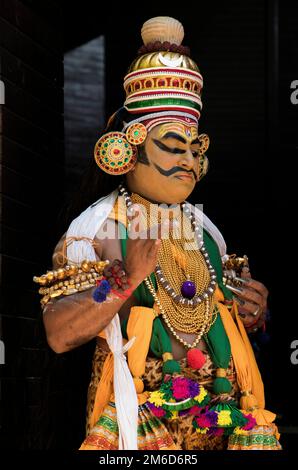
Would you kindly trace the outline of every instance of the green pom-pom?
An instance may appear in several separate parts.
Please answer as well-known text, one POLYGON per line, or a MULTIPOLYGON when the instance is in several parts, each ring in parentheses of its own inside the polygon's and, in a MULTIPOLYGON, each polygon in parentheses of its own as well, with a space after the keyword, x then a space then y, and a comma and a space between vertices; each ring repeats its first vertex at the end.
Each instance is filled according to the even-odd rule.
POLYGON ((181 369, 180 364, 176 361, 172 359, 171 359, 163 363, 163 375, 170 374, 168 375, 172 375, 175 373, 181 374, 181 369))
POLYGON ((215 394, 219 394, 228 393, 232 390, 232 386, 229 380, 225 377, 216 377, 213 382, 213 390, 215 394))

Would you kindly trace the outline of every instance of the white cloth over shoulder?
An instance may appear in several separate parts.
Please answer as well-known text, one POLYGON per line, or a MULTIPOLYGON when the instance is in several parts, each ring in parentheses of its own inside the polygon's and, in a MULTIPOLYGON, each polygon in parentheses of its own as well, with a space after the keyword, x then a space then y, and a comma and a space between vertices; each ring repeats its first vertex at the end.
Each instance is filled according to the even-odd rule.
MULTIPOLYGON (((114 356, 114 385, 115 403, 117 414, 117 420, 119 428, 119 449, 126 450, 137 450, 138 403, 137 394, 131 374, 124 354, 132 344, 132 340, 123 347, 123 340, 121 332, 120 321, 117 313, 110 323, 105 329, 106 338, 110 348, 114 356)), ((91 260, 96 260, 96 254, 92 242, 96 235, 112 210, 119 193, 117 189, 105 197, 100 199, 90 206, 75 219, 71 223, 67 232, 66 237, 85 237, 90 240, 73 240, 67 247, 67 258, 72 262, 79 263, 86 259, 91 260)), ((195 215, 198 225, 202 227, 202 221, 205 230, 210 234, 217 244, 222 258, 226 253, 226 245, 223 236, 217 228, 203 212, 197 207, 191 206, 191 210, 195 215)))
POLYGON ((120 321, 117 313, 110 323, 105 329, 106 336, 109 347, 114 356, 114 389, 115 401, 117 412, 117 419, 119 431, 119 450, 137 450, 137 436, 138 414, 138 401, 132 376, 129 370, 124 353, 131 347, 136 337, 133 337, 123 348, 123 340, 121 332, 120 321))
MULTIPOLYGON (((66 234, 66 238, 77 237, 86 237, 94 241, 96 234, 112 210, 118 195, 118 189, 115 190, 107 196, 100 199, 85 210, 75 219, 71 223, 66 234)), ((73 241, 67 248, 67 258, 73 262, 78 263, 86 259, 93 261, 96 260, 96 255, 93 245, 87 240, 82 240, 78 241, 73 241)))
MULTIPOLYGON (((119 430, 119 450, 137 450, 138 402, 136 391, 133 380, 124 353, 129 349, 133 342, 132 340, 123 347, 123 341, 119 317, 117 313, 110 323, 105 329, 106 339, 114 358, 114 386, 115 404, 117 412, 117 419, 119 430)), ((66 237, 85 237, 93 240, 101 226, 105 221, 113 208, 115 202, 118 195, 118 189, 90 206, 75 219, 71 224, 67 232, 66 237)), ((67 258, 73 262, 79 263, 85 259, 92 260, 96 260, 96 255, 93 245, 87 240, 74 240, 67 247, 67 258)))

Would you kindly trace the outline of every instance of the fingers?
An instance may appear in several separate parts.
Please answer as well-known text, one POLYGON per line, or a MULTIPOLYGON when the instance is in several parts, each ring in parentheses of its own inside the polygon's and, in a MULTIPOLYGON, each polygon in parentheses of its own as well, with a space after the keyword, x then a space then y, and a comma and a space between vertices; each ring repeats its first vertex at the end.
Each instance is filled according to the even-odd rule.
POLYGON ((251 278, 251 275, 250 270, 248 266, 244 266, 242 269, 241 274, 241 278, 251 278))
POLYGON ((266 287, 262 283, 251 278, 245 282, 245 287, 247 287, 253 289, 258 292, 261 296, 266 298, 267 300, 268 295, 268 291, 266 287))
POLYGON ((247 316, 248 315, 254 318, 254 321, 262 315, 263 311, 263 306, 251 302, 243 301, 240 303, 238 298, 236 301, 237 302, 239 306, 238 310, 247 316))
POLYGON ((250 315, 247 314, 239 308, 238 311, 239 316, 241 319, 246 329, 247 328, 248 328, 256 322, 255 318, 250 315))
POLYGON ((237 296, 233 296, 238 305, 238 313, 246 329, 251 329, 249 328, 257 329, 263 325, 264 319, 264 312, 267 308, 262 305, 258 305, 255 303, 244 300, 237 296))
POLYGON ((248 313, 247 313, 246 309, 240 308, 239 306, 238 311, 239 316, 243 323, 245 327, 245 328, 249 328, 253 326, 256 327, 257 327, 261 326, 263 322, 261 313, 259 314, 255 317, 248 313))
POLYGON ((263 306, 266 302, 266 297, 259 292, 254 289, 246 287, 233 287, 229 286, 229 290, 230 290, 240 298, 241 300, 250 302, 259 305, 263 306))
POLYGON ((258 329, 262 327, 264 323, 264 321, 261 317, 258 321, 252 323, 250 322, 246 325, 244 325, 248 333, 255 333, 258 329))

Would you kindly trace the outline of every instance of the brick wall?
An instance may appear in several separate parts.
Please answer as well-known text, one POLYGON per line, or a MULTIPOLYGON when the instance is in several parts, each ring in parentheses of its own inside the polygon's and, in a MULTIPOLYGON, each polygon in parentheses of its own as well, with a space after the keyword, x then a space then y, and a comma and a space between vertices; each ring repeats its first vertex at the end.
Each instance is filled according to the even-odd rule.
MULTIPOLYGON (((122 15, 104 14, 101 3, 85 1, 84 5, 64 0, 63 5, 57 0, 2 0, 0 19, 0 74, 5 84, 6 104, 0 107, 0 166, 1 260, 0 339, 4 340, 6 348, 6 365, 0 365, 1 445, 12 448, 77 448, 84 434, 84 409, 93 343, 59 356, 49 351, 45 341, 36 289, 32 282, 32 276, 48 268, 53 245, 61 234, 61 228, 56 221, 57 210, 62 204, 65 186, 63 151, 63 66, 61 7, 65 8, 63 29, 65 49, 70 50, 105 33, 106 49, 106 116, 110 115, 123 101, 122 79, 141 42, 137 28, 151 16, 170 13, 152 6, 143 12, 124 11, 122 15)), ((294 72, 297 54, 297 8, 277 1, 221 2, 209 0, 193 11, 171 8, 171 14, 183 22, 186 31, 185 44, 189 44, 205 78, 201 130, 211 136, 210 152, 211 168, 209 175, 200 185, 196 199, 204 203, 208 213, 224 232, 231 250, 249 254, 257 278, 264 281, 272 291, 271 302, 274 319, 272 342, 263 362, 268 405, 283 416, 283 424, 296 425, 297 411, 285 395, 280 399, 280 379, 290 384, 297 370, 289 363, 291 331, 292 296, 285 296, 285 280, 280 278, 279 272, 291 273, 292 257, 283 252, 278 257, 273 248, 285 249, 274 219, 275 207, 284 211, 296 180, 296 172, 288 170, 297 153, 296 110, 290 102, 290 81, 298 79, 294 72), (280 5, 277 34, 274 15, 269 5, 280 5), (288 184, 287 193, 281 192, 279 183, 282 175, 288 184), (277 53, 272 50, 272 41, 280 42, 277 53), (275 66, 277 75, 271 73, 275 66)), ((285 212, 291 222, 294 213, 291 209, 285 212)))
POLYGON ((65 134, 65 164, 67 189, 70 197, 77 189, 84 171, 93 157, 93 152, 94 146, 105 124, 105 67, 104 60, 105 48, 104 37, 100 36, 98 31, 98 37, 79 46, 67 52, 64 57, 64 112, 65 134))
POLYGON ((49 425, 46 397, 50 378, 47 373, 52 366, 52 359, 44 337, 37 291, 32 281, 33 275, 43 272, 49 265, 51 252, 57 237, 56 210, 63 197, 63 130, 63 56, 61 36, 61 7, 54 1, 36 1, 2 0, 0 19, 0 50, 1 78, 5 86, 5 105, 0 106, 0 152, 1 272, 1 337, 5 345, 5 365, 0 365, 1 379, 1 445, 7 448, 35 448, 47 446, 42 428, 49 425))

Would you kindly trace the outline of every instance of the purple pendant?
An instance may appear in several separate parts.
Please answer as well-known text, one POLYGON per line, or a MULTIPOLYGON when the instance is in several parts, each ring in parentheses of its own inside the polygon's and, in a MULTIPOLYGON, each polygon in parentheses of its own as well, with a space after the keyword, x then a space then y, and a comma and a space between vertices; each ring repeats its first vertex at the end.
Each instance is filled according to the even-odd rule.
POLYGON ((184 282, 183 283, 181 287, 181 293, 184 298, 191 299, 195 296, 196 291, 196 287, 194 283, 194 282, 188 280, 184 282))

